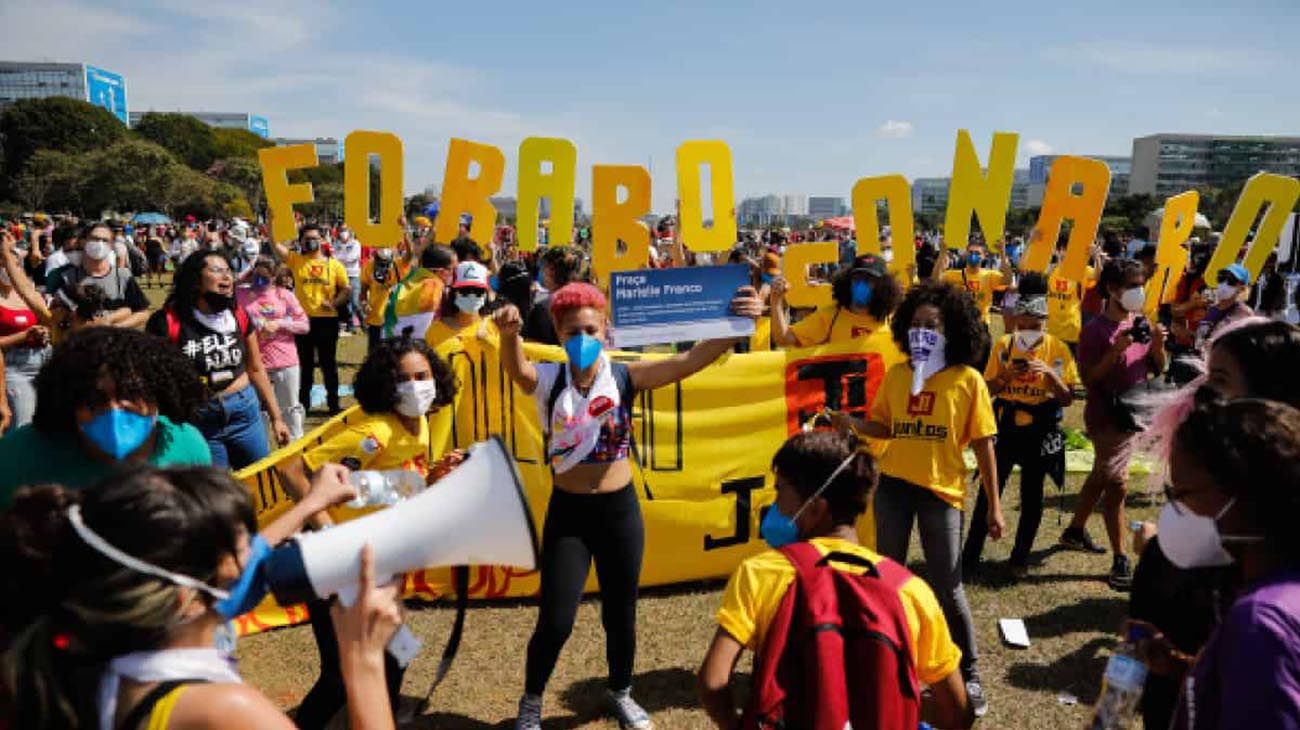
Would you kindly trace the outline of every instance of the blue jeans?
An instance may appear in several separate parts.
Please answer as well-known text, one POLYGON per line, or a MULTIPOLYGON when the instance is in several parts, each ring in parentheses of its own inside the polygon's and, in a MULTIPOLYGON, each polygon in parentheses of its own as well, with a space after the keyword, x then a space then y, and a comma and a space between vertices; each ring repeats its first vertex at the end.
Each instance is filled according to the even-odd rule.
POLYGON ((51 352, 50 347, 32 348, 19 346, 9 349, 4 354, 6 377, 6 392, 13 419, 10 428, 13 429, 26 424, 32 420, 36 404, 35 377, 44 363, 49 359, 51 352))
POLYGON ((259 399, 252 384, 232 394, 215 397, 198 410, 196 425, 207 441, 211 452, 213 466, 238 470, 263 458, 269 454, 269 445, 260 412, 259 399))

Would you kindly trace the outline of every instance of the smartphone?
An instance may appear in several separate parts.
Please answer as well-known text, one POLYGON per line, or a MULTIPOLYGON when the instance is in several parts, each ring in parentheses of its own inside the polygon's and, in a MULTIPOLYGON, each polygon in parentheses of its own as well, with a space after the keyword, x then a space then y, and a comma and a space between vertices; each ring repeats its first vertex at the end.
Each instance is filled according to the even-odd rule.
POLYGON ((1011 361, 1012 366, 1018 368, 1023 368, 1027 367, 1028 363, 1027 359, 1023 358, 1013 358, 1011 361))

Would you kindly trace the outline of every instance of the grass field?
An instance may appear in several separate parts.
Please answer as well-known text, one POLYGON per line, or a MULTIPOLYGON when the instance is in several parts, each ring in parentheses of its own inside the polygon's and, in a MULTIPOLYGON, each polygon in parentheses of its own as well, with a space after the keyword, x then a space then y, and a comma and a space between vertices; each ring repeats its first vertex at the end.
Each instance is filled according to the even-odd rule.
MULTIPOLYGON (((1053 545, 1074 507, 1082 475, 1071 475, 1063 500, 1049 483, 1047 506, 1034 557, 1038 562, 1027 579, 1015 583, 1004 569, 1011 537, 987 544, 985 575, 966 584, 977 627, 983 677, 991 706, 982 728, 1061 728, 1082 726, 1097 694, 1102 670, 1127 604, 1126 595, 1110 591, 1103 580, 1110 557, 1053 551, 1053 545), (1004 647, 997 631, 998 618, 1024 618, 1033 644, 1027 651, 1004 647)), ((458 660, 427 713, 407 727, 467 729, 510 727, 523 682, 524 650, 537 613, 534 603, 523 601, 472 606, 458 660)), ((714 617, 722 587, 722 581, 646 591, 639 604, 639 641, 634 692, 661 728, 702 728, 710 726, 694 697, 694 673, 714 630, 714 617)), ((602 715, 600 702, 605 675, 604 642, 596 599, 582 603, 572 637, 565 648, 546 697, 546 728, 613 727, 602 715)), ((310 630, 301 626, 241 640, 239 654, 243 676, 288 711, 297 705, 317 675, 317 660, 310 630)), ((427 644, 406 675, 404 694, 422 695, 433 675, 454 612, 447 606, 408 606, 408 624, 427 644)), ((363 335, 341 339, 342 382, 347 383, 365 351, 363 335)), ((1013 476, 1004 504, 1008 526, 1012 532, 1018 518, 1019 495, 1013 476)), ((1133 518, 1153 517, 1155 509, 1140 496, 1130 499, 1133 518)), ((918 547, 913 539, 912 569, 924 575, 918 547)), ((1081 405, 1072 407, 1067 422, 1079 425, 1081 405)), ((1104 536, 1098 517, 1089 526, 1099 542, 1104 536)), ((1133 492, 1145 492, 1143 478, 1134 480, 1133 492)), ((748 656, 741 665, 747 680, 748 656)))

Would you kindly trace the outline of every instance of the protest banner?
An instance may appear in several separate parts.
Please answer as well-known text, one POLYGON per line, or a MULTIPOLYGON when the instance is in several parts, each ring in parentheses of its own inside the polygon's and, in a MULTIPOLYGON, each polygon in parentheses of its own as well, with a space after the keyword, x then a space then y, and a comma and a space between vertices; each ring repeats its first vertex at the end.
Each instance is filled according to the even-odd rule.
POLYGON ((609 294, 611 307, 613 345, 624 347, 752 335, 755 328, 753 319, 731 315, 730 304, 739 288, 751 284, 747 266, 730 265, 616 272, 610 278, 609 294))

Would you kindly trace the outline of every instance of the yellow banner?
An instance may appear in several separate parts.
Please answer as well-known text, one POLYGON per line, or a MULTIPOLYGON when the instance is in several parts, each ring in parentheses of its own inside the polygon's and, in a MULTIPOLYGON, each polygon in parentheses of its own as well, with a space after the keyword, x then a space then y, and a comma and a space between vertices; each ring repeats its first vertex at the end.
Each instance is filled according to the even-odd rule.
MULTIPOLYGON (((679 384, 638 394, 634 409, 634 432, 645 470, 633 469, 645 524, 646 544, 641 583, 650 586, 729 576, 740 561, 766 547, 757 532, 762 512, 774 499, 770 461, 780 445, 824 406, 864 417, 887 368, 903 359, 884 327, 864 339, 812 349, 725 355, 719 362, 679 384)), ((460 388, 454 406, 431 416, 431 458, 499 433, 517 462, 540 536, 551 488, 550 473, 542 458, 542 437, 534 398, 523 394, 509 383, 494 347, 471 336, 446 342, 439 350, 456 372, 460 388)), ((235 476, 249 487, 262 525, 290 507, 273 466, 330 437, 360 412, 353 408, 235 476)), ((532 596, 539 590, 538 573, 494 566, 476 566, 471 569, 470 596, 477 599, 532 596)), ((306 620, 302 607, 279 608, 269 597, 257 610, 237 620, 242 634, 306 620)), ((449 568, 408 574, 404 593, 409 597, 432 599, 451 592, 449 568)), ((563 361, 561 348, 527 345, 528 356, 535 361, 563 361)), ((858 527, 867 544, 874 544, 874 526, 867 516, 858 527)), ((613 351, 613 359, 628 361, 664 356, 613 351)), ((364 513, 341 508, 334 517, 343 521, 364 513)), ((595 590, 594 570, 586 589, 595 590)))

